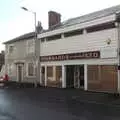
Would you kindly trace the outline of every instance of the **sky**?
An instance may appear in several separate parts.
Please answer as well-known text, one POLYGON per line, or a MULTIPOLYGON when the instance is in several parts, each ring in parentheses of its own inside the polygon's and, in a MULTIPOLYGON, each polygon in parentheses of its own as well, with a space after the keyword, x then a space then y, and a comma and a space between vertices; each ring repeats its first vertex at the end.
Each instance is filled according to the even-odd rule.
POLYGON ((43 28, 46 29, 48 28, 48 11, 52 10, 60 13, 62 21, 66 20, 70 18, 76 17, 90 13, 96 11, 120 4, 120 0, 0 0, 0 51, 5 49, 3 42, 10 40, 21 35, 29 32, 34 31, 34 17, 32 13, 27 11, 25 11, 20 7, 25 7, 30 10, 36 12, 37 16, 37 21, 41 21, 43 28))

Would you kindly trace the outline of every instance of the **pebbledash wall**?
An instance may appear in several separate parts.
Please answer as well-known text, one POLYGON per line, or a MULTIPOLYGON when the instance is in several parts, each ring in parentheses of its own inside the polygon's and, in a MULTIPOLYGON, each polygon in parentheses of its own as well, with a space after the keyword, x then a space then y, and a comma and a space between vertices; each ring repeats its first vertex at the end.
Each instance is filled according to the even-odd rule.
POLYGON ((69 87, 80 88, 86 90, 98 91, 111 92, 118 92, 119 88, 118 69, 117 71, 118 61, 118 30, 116 22, 116 15, 114 14, 110 14, 101 17, 97 17, 94 19, 87 21, 71 25, 59 27, 58 29, 51 30, 47 32, 38 35, 38 39, 40 39, 40 63, 41 69, 40 76, 40 82, 42 86, 59 87, 64 88, 69 87))

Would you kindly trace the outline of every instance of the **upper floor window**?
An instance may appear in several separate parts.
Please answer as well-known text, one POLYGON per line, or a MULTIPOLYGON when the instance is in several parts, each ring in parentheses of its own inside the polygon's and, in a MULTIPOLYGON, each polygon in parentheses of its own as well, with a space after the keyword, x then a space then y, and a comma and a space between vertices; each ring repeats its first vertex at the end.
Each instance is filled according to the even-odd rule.
POLYGON ((27 43, 27 48, 26 46, 27 52, 27 54, 30 54, 35 52, 35 41, 33 40, 28 40, 27 43))
POLYGON ((64 37, 69 37, 78 35, 83 34, 83 30, 80 29, 80 30, 69 31, 69 32, 64 33, 64 37))
POLYGON ((110 23, 105 23, 93 26, 87 28, 86 27, 87 33, 99 31, 107 29, 115 28, 115 23, 113 22, 108 22, 110 23))
POLYGON ((10 54, 14 52, 14 45, 9 45, 8 48, 8 53, 10 53, 10 54))
POLYGON ((56 40, 57 39, 61 39, 61 34, 56 35, 50 36, 46 38, 46 41, 56 40))
POLYGON ((45 38, 41 38, 41 42, 45 42, 45 38))
POLYGON ((35 67, 34 63, 28 63, 28 67, 27 72, 28 70, 27 75, 28 76, 35 76, 35 67))

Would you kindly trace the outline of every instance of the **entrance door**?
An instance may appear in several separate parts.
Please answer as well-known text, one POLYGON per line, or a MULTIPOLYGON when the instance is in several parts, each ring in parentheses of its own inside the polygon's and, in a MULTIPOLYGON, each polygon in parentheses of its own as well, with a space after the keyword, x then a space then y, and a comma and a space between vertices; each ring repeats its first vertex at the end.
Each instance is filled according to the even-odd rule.
POLYGON ((80 65, 80 88, 84 88, 84 65, 80 65))
POLYGON ((84 88, 84 65, 76 65, 74 68, 74 88, 84 88))
POLYGON ((69 88, 74 88, 74 66, 72 65, 67 65, 66 68, 66 87, 69 88))
POLYGON ((79 66, 75 66, 74 69, 74 88, 79 88, 80 86, 80 71, 79 66))
POLYGON ((19 82, 23 81, 23 65, 17 65, 17 81, 19 82))

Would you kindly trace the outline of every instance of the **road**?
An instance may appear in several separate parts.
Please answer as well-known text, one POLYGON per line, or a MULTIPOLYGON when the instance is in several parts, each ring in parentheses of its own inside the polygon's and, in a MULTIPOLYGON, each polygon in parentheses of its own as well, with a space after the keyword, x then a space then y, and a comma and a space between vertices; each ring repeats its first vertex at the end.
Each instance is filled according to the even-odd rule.
POLYGON ((86 102, 80 101, 81 102, 77 102, 73 101, 70 97, 63 95, 62 97, 62 93, 59 93, 59 95, 55 95, 54 91, 48 93, 48 92, 41 89, 40 88, 35 90, 34 91, 34 88, 30 89, 0 89, 0 120, 120 120, 120 107, 112 106, 108 105, 104 105, 86 102), (60 96, 60 98, 58 97, 55 96, 60 96))

